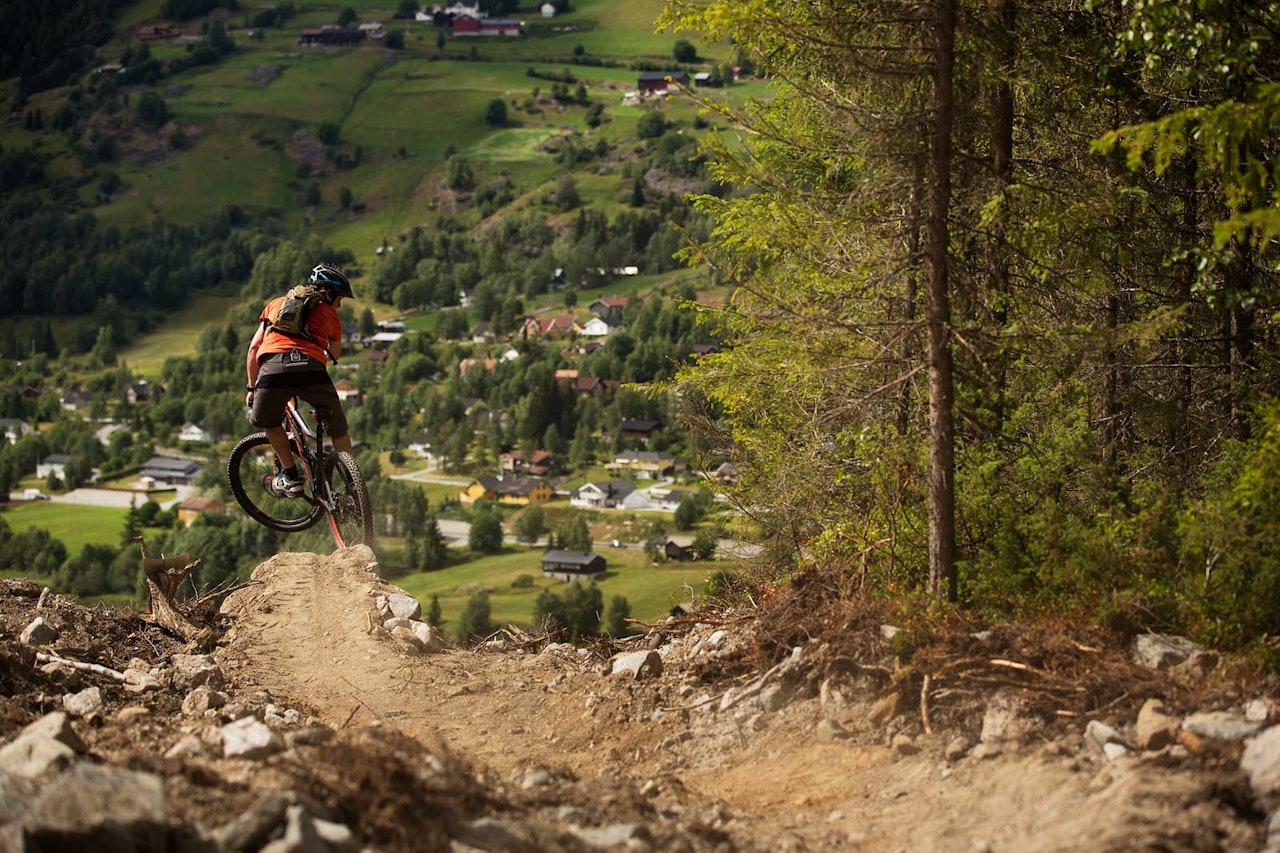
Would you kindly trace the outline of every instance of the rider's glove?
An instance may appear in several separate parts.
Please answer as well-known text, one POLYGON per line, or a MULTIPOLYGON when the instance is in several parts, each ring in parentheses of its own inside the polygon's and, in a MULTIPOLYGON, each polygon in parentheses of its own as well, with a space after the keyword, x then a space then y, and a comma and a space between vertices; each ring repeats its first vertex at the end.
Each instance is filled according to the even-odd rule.
POLYGON ((254 389, 247 386, 247 391, 245 399, 245 408, 252 408, 253 404, 254 396, 254 389))

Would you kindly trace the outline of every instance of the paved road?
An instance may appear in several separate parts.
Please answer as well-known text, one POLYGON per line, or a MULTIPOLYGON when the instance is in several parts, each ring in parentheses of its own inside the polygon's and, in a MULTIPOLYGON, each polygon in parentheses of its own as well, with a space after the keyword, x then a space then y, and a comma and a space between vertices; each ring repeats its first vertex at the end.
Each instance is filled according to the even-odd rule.
MULTIPOLYGON (((79 505, 113 507, 127 509, 133 504, 139 506, 147 501, 149 495, 144 491, 130 491, 111 489, 87 488, 79 488, 61 495, 52 495, 50 502, 79 505)), ((177 496, 161 505, 162 509, 168 509, 187 497, 192 489, 188 487, 177 487, 177 496)), ((22 492, 9 492, 9 501, 13 503, 23 503, 27 502, 22 492)))
POLYGON ((446 476, 425 470, 420 470, 391 476, 391 479, 408 480, 419 482, 450 485, 456 485, 460 489, 464 489, 471 484, 472 480, 446 476))

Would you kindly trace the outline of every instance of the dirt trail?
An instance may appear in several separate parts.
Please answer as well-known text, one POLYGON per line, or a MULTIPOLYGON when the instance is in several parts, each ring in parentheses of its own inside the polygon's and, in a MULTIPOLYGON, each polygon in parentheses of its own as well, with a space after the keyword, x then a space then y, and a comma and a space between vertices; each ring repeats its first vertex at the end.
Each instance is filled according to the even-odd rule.
MULTIPOLYGON (((540 653, 451 651, 425 656, 409 655, 377 627, 374 594, 397 591, 380 581, 368 550, 357 549, 332 555, 280 554, 254 571, 254 585, 235 594, 223 608, 233 624, 217 656, 231 679, 285 696, 335 728, 375 724, 394 727, 426 744, 444 744, 481 774, 516 786, 536 772, 574 779, 610 798, 620 781, 668 812, 692 815, 724 830, 730 848, 772 850, 960 851, 1253 850, 1258 831, 1208 793, 1212 785, 1193 773, 1135 760, 1106 764, 1088 754, 1078 736, 1009 748, 987 759, 971 756, 948 763, 943 756, 947 733, 919 737, 907 747, 891 748, 873 735, 834 740, 821 737, 820 720, 833 716, 817 698, 792 701, 780 710, 748 716, 687 709, 699 687, 683 674, 676 655, 669 655, 663 675, 646 683, 603 675, 598 662, 563 647, 540 653)), ((860 711, 852 705, 842 713, 851 728, 860 711)))

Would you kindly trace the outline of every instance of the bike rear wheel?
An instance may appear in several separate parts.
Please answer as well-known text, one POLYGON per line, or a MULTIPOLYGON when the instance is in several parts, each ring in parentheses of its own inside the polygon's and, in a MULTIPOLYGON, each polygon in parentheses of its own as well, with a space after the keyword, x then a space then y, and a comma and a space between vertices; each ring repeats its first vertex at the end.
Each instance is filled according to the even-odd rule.
POLYGON ((373 524, 371 506, 365 481, 352 454, 345 451, 332 451, 324 459, 324 474, 329 486, 334 505, 330 520, 336 544, 340 547, 348 547, 358 544, 373 545, 373 524))
POLYGON ((227 474, 230 489, 239 504, 249 516, 259 523, 275 530, 288 533, 304 530, 316 524, 323 513, 323 508, 305 495, 293 498, 280 498, 267 487, 279 469, 276 458, 265 433, 260 432, 245 437, 235 446, 228 457, 227 474))

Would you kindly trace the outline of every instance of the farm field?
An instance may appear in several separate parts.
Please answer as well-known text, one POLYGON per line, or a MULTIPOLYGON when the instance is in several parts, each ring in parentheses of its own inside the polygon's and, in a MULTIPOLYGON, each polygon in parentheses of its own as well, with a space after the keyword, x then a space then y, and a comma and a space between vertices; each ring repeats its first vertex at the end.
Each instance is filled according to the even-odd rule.
MULTIPOLYGON (((563 596, 566 583, 542 577, 540 565, 542 550, 521 548, 432 572, 417 572, 396 578, 395 583, 427 607, 433 594, 439 597, 446 632, 451 632, 471 595, 483 589, 488 591, 494 625, 514 624, 527 627, 531 624, 535 600, 544 587, 563 596), (522 576, 531 576, 532 584, 520 587, 512 586, 522 576)), ((733 570, 730 563, 683 563, 652 565, 641 551, 632 549, 601 551, 608 561, 608 570, 596 579, 606 606, 614 596, 625 596, 629 603, 632 617, 650 623, 664 618, 674 605, 690 602, 692 592, 702 593, 707 577, 717 569, 733 570)))
POLYGON ((78 553, 85 544, 95 543, 118 545, 128 510, 110 507, 83 506, 45 501, 0 505, 0 516, 15 533, 31 527, 47 530, 52 537, 62 541, 71 556, 78 553))

